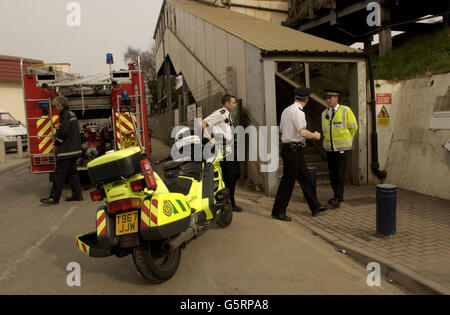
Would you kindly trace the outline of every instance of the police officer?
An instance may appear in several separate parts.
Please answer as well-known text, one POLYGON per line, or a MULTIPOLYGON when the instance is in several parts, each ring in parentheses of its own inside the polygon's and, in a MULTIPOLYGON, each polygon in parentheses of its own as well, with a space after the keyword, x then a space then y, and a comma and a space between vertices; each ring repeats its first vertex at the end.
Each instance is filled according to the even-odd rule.
POLYGON ((240 177, 240 167, 237 159, 235 142, 231 126, 233 126, 232 115, 236 109, 237 105, 236 98, 230 94, 226 94, 221 98, 221 103, 223 107, 215 111, 203 120, 202 127, 204 133, 211 138, 213 138, 218 135, 224 136, 223 137, 224 142, 232 143, 232 149, 234 157, 233 161, 228 161, 224 159, 220 162, 222 171, 223 179, 227 188, 229 189, 232 206, 234 212, 242 212, 242 208, 236 205, 235 198, 234 196, 236 183, 240 177), (207 127, 211 127, 211 135, 208 131, 207 127))
POLYGON ((304 157, 303 150, 306 144, 306 139, 313 139, 318 140, 321 138, 320 133, 316 132, 312 133, 306 129, 307 125, 304 109, 308 101, 311 90, 305 87, 301 87, 294 90, 295 98, 295 102, 284 110, 281 116, 280 127, 282 144, 281 153, 283 161, 283 174, 274 203, 272 213, 272 218, 285 221, 291 221, 290 217, 286 216, 286 209, 290 200, 296 179, 299 183, 313 216, 317 216, 323 213, 327 208, 321 205, 317 198, 307 167, 304 157))
POLYGON ((69 104, 67 99, 63 96, 58 96, 52 101, 52 105, 56 107, 59 112, 60 118, 60 124, 55 136, 56 166, 52 188, 49 198, 44 198, 39 201, 48 205, 56 204, 59 202, 65 180, 67 180, 72 189, 72 196, 65 199, 67 201, 79 201, 83 200, 79 177, 77 171, 77 158, 82 155, 81 138, 78 122, 75 114, 69 110, 69 104))
POLYGON ((352 111, 349 107, 338 104, 339 95, 339 91, 330 90, 326 90, 325 95, 328 108, 322 114, 322 126, 324 137, 323 145, 327 155, 329 174, 332 187, 334 192, 334 197, 327 202, 334 208, 338 208, 343 200, 346 169, 348 157, 352 148, 352 144, 358 128, 357 121, 352 111))

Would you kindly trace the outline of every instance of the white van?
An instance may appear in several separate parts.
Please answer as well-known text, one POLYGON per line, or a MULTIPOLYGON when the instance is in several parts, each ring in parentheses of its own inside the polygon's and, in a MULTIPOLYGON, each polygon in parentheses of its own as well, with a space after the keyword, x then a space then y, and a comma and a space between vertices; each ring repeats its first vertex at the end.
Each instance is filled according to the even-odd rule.
POLYGON ((1 108, 0 109, 0 135, 4 140, 6 150, 11 149, 17 149, 17 138, 19 135, 22 139, 22 144, 25 151, 27 144, 27 131, 25 127, 21 125, 21 123, 15 120, 11 114, 7 111, 1 108))

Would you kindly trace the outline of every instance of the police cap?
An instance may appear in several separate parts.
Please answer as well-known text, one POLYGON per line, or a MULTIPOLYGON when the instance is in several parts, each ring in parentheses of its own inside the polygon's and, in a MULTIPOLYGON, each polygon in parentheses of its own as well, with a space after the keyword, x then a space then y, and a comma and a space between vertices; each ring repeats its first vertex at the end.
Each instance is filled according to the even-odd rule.
POLYGON ((325 90, 325 94, 326 98, 328 98, 334 96, 339 96, 340 92, 335 90, 331 90, 327 89, 329 90, 325 90))
POLYGON ((308 97, 311 93, 311 90, 308 88, 304 87, 295 88, 293 92, 296 97, 300 98, 304 98, 308 97))

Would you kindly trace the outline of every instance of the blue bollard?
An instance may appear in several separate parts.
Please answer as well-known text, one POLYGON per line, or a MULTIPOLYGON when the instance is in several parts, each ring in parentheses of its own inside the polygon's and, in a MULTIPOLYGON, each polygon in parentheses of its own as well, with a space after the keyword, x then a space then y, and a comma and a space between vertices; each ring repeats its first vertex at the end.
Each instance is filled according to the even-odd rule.
POLYGON ((395 185, 387 184, 380 184, 376 186, 376 234, 379 236, 390 236, 396 234, 396 199, 397 201, 396 187, 395 185))
POLYGON ((317 181, 317 168, 315 167, 311 167, 307 166, 310 177, 312 181, 314 191, 317 195, 317 189, 316 185, 317 181))

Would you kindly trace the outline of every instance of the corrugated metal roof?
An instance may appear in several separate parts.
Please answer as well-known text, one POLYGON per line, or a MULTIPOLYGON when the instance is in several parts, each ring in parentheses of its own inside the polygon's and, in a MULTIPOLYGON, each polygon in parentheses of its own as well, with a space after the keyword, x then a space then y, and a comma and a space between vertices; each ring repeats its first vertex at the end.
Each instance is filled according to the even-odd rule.
POLYGON ((352 54, 359 54, 364 55, 362 51, 337 43, 295 30, 244 14, 232 11, 228 9, 224 8, 215 7, 194 1, 182 0, 165 0, 168 2, 228 32, 265 51, 292 52, 322 52, 352 54))

